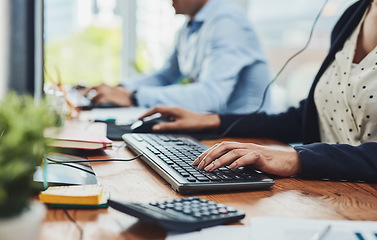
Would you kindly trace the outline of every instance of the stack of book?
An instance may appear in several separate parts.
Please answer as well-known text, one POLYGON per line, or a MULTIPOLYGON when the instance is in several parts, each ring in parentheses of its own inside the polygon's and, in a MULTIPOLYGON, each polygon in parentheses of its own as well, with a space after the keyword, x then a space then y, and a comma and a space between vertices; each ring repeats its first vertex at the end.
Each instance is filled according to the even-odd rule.
POLYGON ((44 134, 46 138, 51 139, 50 145, 54 147, 65 148, 84 149, 89 150, 104 149, 112 146, 112 141, 107 138, 87 131, 69 128, 63 129, 50 129, 46 130, 44 134))
POLYGON ((103 191, 103 187, 100 185, 71 185, 69 186, 55 186, 47 188, 47 189, 39 194, 39 200, 44 203, 48 204, 50 207, 57 208, 103 208, 107 207, 107 202, 109 194, 103 191))

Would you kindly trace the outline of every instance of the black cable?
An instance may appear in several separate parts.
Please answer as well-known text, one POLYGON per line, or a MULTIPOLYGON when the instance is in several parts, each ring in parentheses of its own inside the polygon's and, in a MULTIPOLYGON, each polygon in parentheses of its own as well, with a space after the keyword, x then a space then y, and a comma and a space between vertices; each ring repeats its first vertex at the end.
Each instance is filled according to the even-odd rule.
POLYGON ((47 163, 50 164, 58 164, 63 165, 69 167, 70 167, 86 172, 90 174, 95 175, 95 173, 91 171, 85 169, 77 166, 68 164, 69 163, 71 162, 54 162, 52 163, 47 163))
POLYGON ((277 79, 286 67, 291 61, 305 50, 306 50, 309 45, 311 41, 314 30, 318 20, 321 15, 322 12, 328 1, 329 0, 325 0, 312 25, 311 31, 310 32, 309 37, 304 47, 300 50, 291 56, 284 64, 275 76, 268 84, 265 89, 263 94, 261 103, 257 109, 251 113, 239 118, 232 123, 218 138, 222 138, 228 134, 230 130, 234 128, 237 124, 248 116, 251 115, 255 114, 260 112, 264 105, 266 100, 267 93, 270 87, 277 79))
POLYGON ((76 227, 79 230, 80 234, 80 238, 79 238, 80 240, 83 239, 83 230, 82 228, 75 220, 68 212, 66 209, 63 209, 63 211, 67 217, 76 227))
POLYGON ((101 162, 118 161, 127 162, 135 160, 140 157, 144 155, 142 154, 141 154, 129 159, 104 159, 86 160, 67 161, 65 161, 55 160, 49 157, 46 157, 47 160, 53 162, 47 164, 58 164, 77 169, 93 175, 95 175, 95 173, 86 169, 82 168, 78 166, 72 165, 69 163, 77 163, 96 162, 101 162))

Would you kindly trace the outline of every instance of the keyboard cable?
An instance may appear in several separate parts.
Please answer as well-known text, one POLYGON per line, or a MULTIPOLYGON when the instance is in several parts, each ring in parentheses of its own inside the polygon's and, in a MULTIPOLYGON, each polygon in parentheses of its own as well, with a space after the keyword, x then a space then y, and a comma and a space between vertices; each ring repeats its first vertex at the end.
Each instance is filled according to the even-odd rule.
POLYGON ((73 165, 70 164, 75 163, 81 163, 100 162, 108 162, 112 161, 117 162, 128 162, 133 161, 143 156, 143 154, 140 154, 132 158, 126 159, 111 158, 109 159, 101 159, 83 160, 65 161, 57 160, 50 157, 46 157, 47 160, 51 162, 48 162, 48 164, 58 164, 70 167, 81 170, 90 174, 94 175, 96 174, 92 172, 83 168, 73 165))
POLYGON ((75 226, 79 231, 80 235, 80 239, 79 237, 80 240, 83 239, 83 233, 84 233, 83 229, 72 216, 68 213, 67 209, 63 209, 63 211, 67 217, 75 226))

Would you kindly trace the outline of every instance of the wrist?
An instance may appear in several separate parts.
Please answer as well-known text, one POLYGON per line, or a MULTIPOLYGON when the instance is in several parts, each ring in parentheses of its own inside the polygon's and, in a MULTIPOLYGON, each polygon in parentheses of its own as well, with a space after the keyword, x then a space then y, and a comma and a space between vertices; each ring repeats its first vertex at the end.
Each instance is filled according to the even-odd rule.
POLYGON ((135 90, 136 91, 132 91, 129 96, 130 98, 131 104, 134 106, 138 106, 137 96, 136 98, 137 91, 135 90))
POLYGON ((220 118, 218 114, 208 114, 204 115, 205 119, 203 119, 205 124, 205 129, 213 130, 217 130, 220 126, 221 122, 220 118))
POLYGON ((294 159, 293 168, 292 166, 293 170, 292 168, 293 174, 291 175, 299 175, 302 171, 302 160, 300 155, 298 151, 294 148, 293 149, 293 155, 294 155, 292 159, 294 159))

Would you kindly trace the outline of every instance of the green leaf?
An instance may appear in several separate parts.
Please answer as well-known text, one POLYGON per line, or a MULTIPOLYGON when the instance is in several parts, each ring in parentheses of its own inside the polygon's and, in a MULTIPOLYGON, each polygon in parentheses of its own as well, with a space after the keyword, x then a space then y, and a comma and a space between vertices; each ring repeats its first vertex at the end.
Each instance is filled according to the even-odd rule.
POLYGON ((44 101, 36 104, 31 96, 19 96, 14 93, 10 93, 4 100, 0 102, 0 217, 7 217, 15 215, 21 212, 28 204, 35 191, 34 188, 33 176, 37 166, 41 164, 44 156, 49 149, 43 134, 46 127, 52 126, 52 115, 48 108, 48 104, 44 101))

